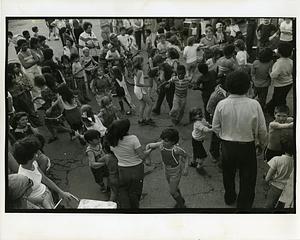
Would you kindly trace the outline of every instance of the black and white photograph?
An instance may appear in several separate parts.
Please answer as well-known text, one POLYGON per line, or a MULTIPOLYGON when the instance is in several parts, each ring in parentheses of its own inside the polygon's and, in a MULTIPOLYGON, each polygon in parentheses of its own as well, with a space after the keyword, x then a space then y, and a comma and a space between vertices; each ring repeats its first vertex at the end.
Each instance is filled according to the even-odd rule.
POLYGON ((38 211, 57 212, 96 211, 122 212, 221 213, 283 212, 295 213, 295 190, 294 186, 295 166, 295 68, 296 54, 295 37, 295 18, 283 17, 189 17, 91 18, 64 17, 6 17, 7 56, 5 78, 6 100, 6 189, 5 208, 7 212, 38 211))

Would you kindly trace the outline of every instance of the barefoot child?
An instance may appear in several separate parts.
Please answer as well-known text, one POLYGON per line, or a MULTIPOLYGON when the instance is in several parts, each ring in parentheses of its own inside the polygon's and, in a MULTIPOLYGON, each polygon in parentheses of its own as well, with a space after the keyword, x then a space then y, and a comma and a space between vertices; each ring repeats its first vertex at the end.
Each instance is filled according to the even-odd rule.
POLYGON ((212 132, 211 126, 207 123, 203 117, 202 110, 199 108, 193 108, 190 112, 190 122, 193 122, 192 142, 193 152, 193 160, 190 165, 193 167, 196 167, 198 172, 202 174, 203 168, 203 164, 207 156, 207 154, 203 146, 203 143, 206 137, 207 137, 207 133, 212 132))
POLYGON ((181 194, 181 193, 178 187, 180 182, 181 175, 187 176, 188 172, 188 161, 186 152, 181 148, 177 144, 179 140, 179 134, 177 130, 172 128, 168 128, 163 130, 160 137, 162 141, 154 143, 151 143, 146 146, 146 150, 150 149, 155 150, 153 149, 159 148, 161 152, 162 160, 164 164, 165 174, 167 181, 169 185, 169 189, 170 193, 176 202, 175 208, 185 208, 185 201, 181 194))

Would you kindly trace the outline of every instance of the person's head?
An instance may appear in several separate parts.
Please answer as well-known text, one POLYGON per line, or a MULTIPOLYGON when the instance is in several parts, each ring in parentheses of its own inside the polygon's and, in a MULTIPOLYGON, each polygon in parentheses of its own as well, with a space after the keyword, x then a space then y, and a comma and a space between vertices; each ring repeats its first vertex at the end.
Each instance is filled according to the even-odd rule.
POLYGON ((149 57, 153 59, 156 54, 158 53, 158 49, 156 48, 152 48, 150 51, 149 57))
POLYGON ((290 57, 292 54, 293 48, 291 44, 286 42, 287 43, 283 42, 280 42, 278 46, 278 53, 281 57, 286 58, 290 57))
POLYGON ((10 31, 8 31, 7 34, 8 38, 12 39, 13 37, 13 33, 10 31))
POLYGON ((112 107, 112 99, 110 97, 106 96, 105 96, 101 98, 100 103, 102 108, 104 108, 108 109, 112 107))
POLYGON ((52 70, 50 66, 43 66, 41 69, 42 74, 44 75, 46 73, 50 73, 51 75, 52 71, 52 70))
POLYGON ((129 119, 122 119, 118 120, 115 120, 108 129, 107 134, 107 139, 111 146, 116 147, 118 144, 119 140, 122 140, 124 136, 128 135, 128 134, 130 127, 130 123, 129 119))
POLYGON ((184 65, 178 65, 177 68, 177 75, 179 79, 183 79, 185 77, 186 73, 186 69, 184 65))
POLYGON ((32 27, 32 32, 37 33, 38 33, 39 30, 37 26, 33 26, 35 27, 32 27))
POLYGON ((41 46, 45 46, 46 42, 46 37, 42 35, 39 35, 38 38, 40 45, 41 46))
POLYGON ((46 85, 46 81, 43 75, 38 75, 34 77, 34 85, 39 88, 41 88, 45 86, 46 85))
POLYGON ((289 134, 283 134, 280 138, 280 143, 283 151, 287 154, 293 156, 295 155, 295 146, 293 138, 294 137, 289 134))
POLYGON ((53 57, 54 56, 53 51, 51 48, 48 48, 43 51, 44 55, 44 59, 47 60, 51 60, 53 57))
POLYGON ((264 48, 264 49, 260 51, 258 57, 259 61, 263 63, 267 63, 271 61, 272 61, 273 57, 273 50, 270 48, 264 48))
POLYGON ((175 48, 172 47, 168 49, 167 52, 167 56, 171 59, 179 59, 180 56, 178 52, 175 48))
POLYGON ((112 32, 109 36, 109 40, 112 42, 114 42, 118 40, 117 38, 117 34, 113 33, 112 32))
POLYGON ((22 165, 29 163, 31 161, 33 162, 35 159, 37 153, 40 149, 40 147, 37 139, 30 136, 28 136, 16 142, 13 147, 14 151, 13 150, 13 155, 18 163, 22 165))
POLYGON ((176 27, 171 27, 170 30, 171 34, 173 35, 177 33, 177 31, 176 27))
POLYGON ((70 57, 70 61, 73 63, 74 62, 78 62, 79 60, 79 55, 76 53, 72 53, 70 57))
POLYGON ((83 25, 83 29, 85 32, 90 34, 92 30, 92 24, 89 22, 84 22, 83 25))
POLYGON ((83 55, 86 57, 90 56, 89 55, 90 50, 89 49, 88 47, 84 47, 82 51, 83 51, 83 55))
POLYGON ((158 28, 157 32, 159 35, 164 34, 164 28, 160 27, 162 28, 158 28))
POLYGON ((104 48, 108 48, 109 41, 105 40, 102 41, 102 45, 104 48))
POLYGON ((208 65, 204 63, 199 63, 198 65, 198 69, 200 73, 200 74, 205 76, 208 72, 208 65))
POLYGON ((284 18, 284 21, 288 24, 293 20, 290 18, 284 18))
POLYGON ((161 132, 160 139, 162 139, 165 146, 170 147, 178 143, 179 139, 179 133, 176 129, 172 128, 166 128, 161 132))
POLYGON ((219 33, 223 32, 223 24, 220 22, 219 21, 216 25, 216 31, 219 33))
POLYGON ((120 27, 120 34, 124 36, 126 33, 126 28, 124 27, 120 27))
POLYGON ((14 75, 18 75, 21 71, 21 67, 20 63, 14 62, 16 63, 9 63, 7 66, 7 72, 13 76, 14 75))
POLYGON ((172 65, 171 67, 168 63, 165 63, 161 64, 159 68, 161 72, 159 73, 163 74, 160 76, 163 77, 165 81, 167 81, 171 79, 173 72, 173 70, 172 65))
POLYGON ((235 50, 235 46, 233 45, 227 45, 225 48, 224 46, 223 53, 226 58, 231 58, 233 55, 235 50))
POLYGON ((269 18, 264 18, 263 20, 263 24, 267 25, 271 23, 271 19, 269 18))
POLYGON ((134 57, 132 61, 133 61, 133 65, 134 69, 141 70, 142 70, 143 64, 143 56, 139 55, 138 55, 134 57))
POLYGON ((31 39, 30 38, 30 34, 28 30, 26 30, 22 32, 23 37, 27 40, 31 39))
POLYGON ((119 80, 120 81, 122 81, 122 73, 119 67, 115 66, 112 67, 112 72, 113 78, 115 78, 119 80))
POLYGON ((38 39, 39 38, 33 37, 30 39, 30 48, 32 49, 36 49, 40 47, 40 43, 38 39))
POLYGON ((82 105, 80 110, 81 114, 81 118, 84 124, 86 124, 88 126, 93 125, 91 124, 95 122, 95 119, 93 111, 91 106, 86 104, 84 105, 82 105))
POLYGON ((78 29, 80 26, 79 21, 76 19, 75 18, 72 22, 74 29, 78 29))
POLYGON ((203 118, 203 113, 201 108, 192 108, 189 113, 189 119, 191 123, 196 121, 198 120, 202 120, 203 118))
POLYGON ((14 129, 18 128, 22 128, 21 129, 26 127, 28 123, 28 114, 25 112, 17 112, 12 119, 12 120, 11 124, 14 129))
POLYGON ((32 192, 33 181, 31 179, 24 175, 20 174, 9 174, 8 177, 8 202, 9 208, 18 209, 22 208, 23 209, 27 207, 26 205, 22 205, 22 199, 26 199, 32 192))
POLYGON ((279 105, 281 106, 276 106, 274 110, 274 113, 275 121, 281 123, 285 123, 287 119, 289 114, 289 110, 288 106, 284 105, 279 105))
POLYGON ((66 46, 68 47, 72 47, 74 43, 74 42, 71 38, 67 38, 66 41, 66 46))
POLYGON ((66 29, 67 31, 66 27, 62 27, 60 30, 61 34, 66 33, 66 29))
POLYGON ((57 88, 57 90, 58 94, 62 97, 63 101, 70 103, 72 103, 73 98, 74 100, 74 95, 70 88, 64 83, 61 83, 57 88))
POLYGON ((146 36, 150 36, 151 34, 151 30, 150 29, 146 29, 145 32, 146 36))
POLYGON ((223 56, 223 52, 218 48, 214 48, 212 52, 212 56, 215 62, 217 59, 218 59, 223 56))
POLYGON ((245 49, 245 44, 243 40, 239 39, 235 41, 235 44, 237 51, 244 51, 245 49))
POLYGON ((164 34, 160 34, 159 37, 159 41, 164 44, 166 40, 166 35, 164 34))
POLYGON ((250 86, 250 78, 248 74, 246 72, 242 71, 236 71, 229 73, 226 77, 226 88, 229 93, 238 95, 242 95, 246 94, 250 86))
POLYGON ((54 92, 56 92, 56 88, 57 84, 55 77, 54 78, 53 74, 49 73, 44 73, 43 75, 45 79, 47 87, 53 91, 54 92))
POLYGON ((130 35, 132 35, 134 31, 133 30, 132 28, 131 28, 127 30, 127 34, 130 35))
POLYGON ((212 37, 214 33, 214 32, 212 27, 207 25, 205 29, 205 33, 207 37, 212 37))
POLYGON ((28 42, 24 39, 19 39, 17 42, 18 49, 19 48, 22 50, 20 51, 24 51, 25 52, 28 48, 29 47, 28 42))
POLYGON ((192 27, 194 28, 198 27, 197 26, 196 22, 192 22, 192 27))
POLYGON ((101 136, 99 131, 92 129, 91 130, 87 130, 84 134, 84 138, 87 143, 93 146, 98 145, 100 142, 100 138, 101 136))
POLYGON ((188 38, 187 41, 187 45, 189 46, 193 46, 193 45, 195 42, 195 38, 192 36, 188 38))
POLYGON ((64 65, 66 65, 70 63, 70 58, 66 55, 62 55, 61 58, 61 63, 64 65))

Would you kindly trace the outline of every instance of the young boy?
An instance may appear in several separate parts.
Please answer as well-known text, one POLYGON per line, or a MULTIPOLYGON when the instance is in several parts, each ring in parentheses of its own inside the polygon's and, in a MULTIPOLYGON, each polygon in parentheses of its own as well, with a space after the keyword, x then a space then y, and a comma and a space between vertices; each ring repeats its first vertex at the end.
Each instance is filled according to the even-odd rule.
POLYGON ((85 83, 85 78, 84 69, 80 63, 78 54, 71 54, 71 58, 70 59, 72 63, 72 71, 76 85, 76 86, 79 91, 80 98, 80 102, 84 104, 85 103, 90 101, 90 100, 87 96, 87 91, 85 83))
POLYGON ((96 130, 87 130, 84 135, 84 139, 88 144, 86 151, 88 157, 89 163, 90 168, 93 175, 96 183, 99 185, 102 192, 106 192, 107 190, 104 183, 104 178, 106 178, 109 176, 105 161, 105 155, 100 142, 100 133, 96 130))
POLYGON ((268 172, 265 178, 266 183, 270 185, 269 188, 265 208, 275 208, 277 202, 294 168, 294 144, 292 138, 288 137, 283 137, 281 141, 282 148, 285 153, 283 155, 274 157, 268 162, 269 168, 268 172))
POLYGON ((92 75, 94 70, 97 66, 98 64, 90 54, 90 49, 88 47, 84 47, 82 51, 83 52, 83 56, 81 56, 80 63, 85 69, 86 77, 87 77, 88 87, 89 87, 92 80, 92 75))
POLYGON ((35 27, 32 27, 33 37, 34 37, 38 38, 39 34, 38 35, 39 30, 37 26, 33 26, 35 27))
POLYGON ((171 116, 172 120, 172 121, 175 125, 179 124, 183 117, 186 103, 187 93, 191 78, 186 77, 186 70, 184 66, 182 65, 178 65, 177 68, 177 76, 172 77, 169 81, 174 82, 175 86, 175 92, 173 102, 173 106, 169 114, 171 116))
POLYGON ((146 150, 159 148, 161 152, 162 160, 164 164, 165 174, 167 181, 169 185, 169 189, 170 193, 176 202, 175 208, 185 208, 185 201, 181 194, 181 193, 178 187, 180 182, 181 175, 187 176, 188 172, 188 161, 186 152, 181 148, 177 144, 179 140, 179 134, 177 130, 172 128, 168 128, 163 130, 160 136, 162 141, 154 143, 150 143, 146 146, 146 150), (182 164, 185 166, 182 169, 182 164))
POLYGON ((293 119, 292 117, 288 117, 289 112, 289 108, 285 105, 280 105, 282 106, 277 106, 274 113, 275 117, 274 121, 270 122, 269 127, 269 136, 268 143, 265 154, 265 158, 268 162, 269 161, 274 157, 276 156, 280 156, 284 153, 282 147, 280 143, 280 140, 281 136, 290 132, 293 131, 293 119))
POLYGON ((120 33, 117 37, 117 38, 119 41, 121 45, 121 52, 124 53, 124 51, 128 52, 129 50, 129 36, 130 35, 126 34, 126 30, 125 27, 121 27, 120 29, 120 33))

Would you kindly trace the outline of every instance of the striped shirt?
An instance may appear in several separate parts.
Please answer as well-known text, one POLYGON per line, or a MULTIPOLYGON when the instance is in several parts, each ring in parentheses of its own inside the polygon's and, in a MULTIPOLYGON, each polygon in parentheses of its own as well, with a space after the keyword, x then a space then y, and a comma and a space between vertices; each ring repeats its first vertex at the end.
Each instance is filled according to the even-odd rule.
POLYGON ((190 80, 190 79, 185 77, 184 79, 180 79, 176 76, 171 79, 171 81, 173 81, 175 85, 175 93, 178 97, 182 98, 186 98, 189 84, 190 80))

